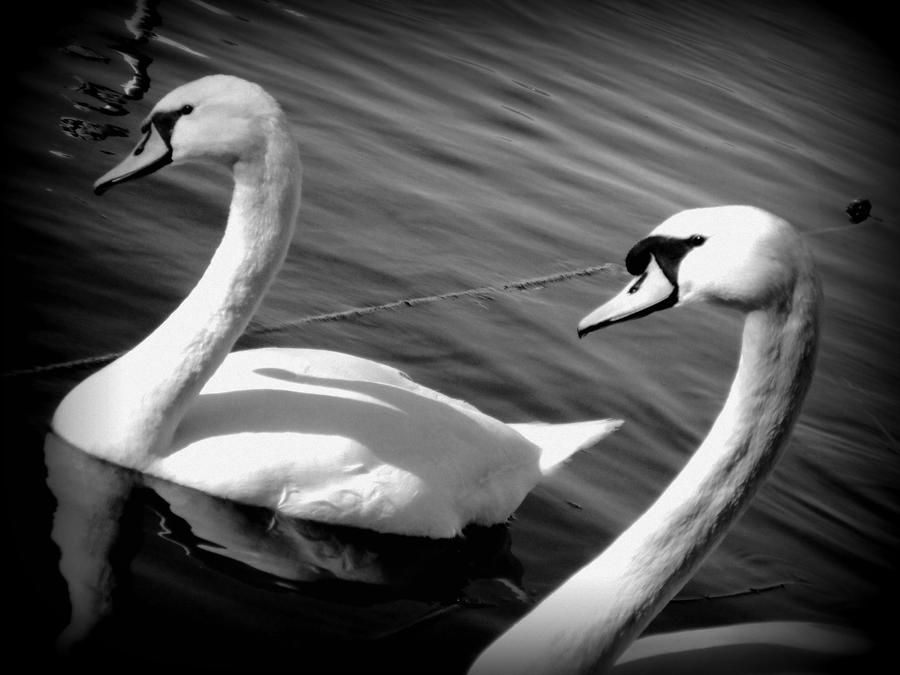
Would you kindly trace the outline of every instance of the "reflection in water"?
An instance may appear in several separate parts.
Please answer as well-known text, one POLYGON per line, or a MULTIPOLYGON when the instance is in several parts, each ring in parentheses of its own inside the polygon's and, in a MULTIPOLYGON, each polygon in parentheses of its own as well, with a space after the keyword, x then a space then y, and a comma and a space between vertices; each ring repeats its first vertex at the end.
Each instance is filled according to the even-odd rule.
POLYGON ((58 503, 53 522, 52 537, 60 550, 60 571, 68 586, 71 609, 70 622, 59 637, 58 645, 65 650, 80 642, 113 614, 121 581, 120 560, 128 557, 121 533, 130 529, 122 527, 134 481, 133 473, 97 461, 82 453, 73 452, 69 446, 52 434, 48 434, 45 443, 45 458, 48 474, 47 482, 58 503))
POLYGON ((105 628, 127 608, 132 585, 132 562, 150 536, 174 545, 176 551, 200 563, 212 575, 219 575, 268 590, 352 606, 413 600, 419 602, 414 615, 399 619, 393 629, 380 626, 374 638, 402 629, 461 604, 493 604, 492 597, 516 604, 526 598, 520 589, 522 570, 511 551, 507 526, 473 527, 456 539, 433 539, 390 535, 287 518, 266 509, 241 505, 118 467, 85 454, 51 433, 44 442, 49 487, 58 501, 51 537, 61 550, 60 571, 68 586, 72 615, 57 644, 66 652, 83 641, 101 639, 105 628))
POLYGON ((98 141, 110 137, 128 137, 128 131, 121 127, 109 124, 98 124, 71 117, 61 117, 59 121, 59 127, 65 134, 77 139, 98 141))
POLYGON ((145 42, 155 36, 153 29, 162 23, 161 18, 157 10, 158 0, 138 0, 135 4, 135 10, 131 17, 124 22, 126 26, 133 36, 134 41, 138 43, 145 42))
POLYGON ((98 100, 102 105, 95 105, 81 101, 70 101, 78 110, 93 111, 112 116, 119 116, 126 115, 128 111, 126 107, 127 97, 107 87, 86 81, 76 77, 78 83, 70 89, 98 100))
POLYGON ((60 49, 61 53, 86 60, 100 62, 105 64, 109 62, 109 58, 101 54, 95 50, 85 45, 73 43, 60 49))
MULTIPOLYGON (((138 0, 134 14, 124 22, 133 38, 118 41, 110 46, 119 53, 132 72, 132 78, 121 85, 124 93, 120 94, 107 87, 77 78, 78 83, 70 89, 78 93, 98 100, 100 105, 69 99, 72 106, 81 112, 95 112, 113 116, 122 116, 128 113, 127 104, 128 100, 141 100, 150 87, 148 68, 153 59, 140 52, 139 46, 155 36, 152 29, 161 23, 161 18, 156 9, 159 0, 138 0)), ((111 136, 128 136, 128 130, 109 124, 92 122, 74 117, 61 117, 58 125, 65 134, 81 140, 100 141, 111 136)), ((66 55, 84 59, 108 62, 108 58, 82 45, 71 45, 62 50, 66 55)))
POLYGON ((159 0, 139 0, 136 4, 134 14, 124 23, 133 36, 133 40, 120 44, 115 47, 132 71, 132 78, 121 86, 128 97, 135 100, 140 100, 150 87, 150 80, 147 68, 153 60, 138 50, 137 46, 146 42, 155 36, 153 29, 161 23, 161 18, 156 9, 159 0))

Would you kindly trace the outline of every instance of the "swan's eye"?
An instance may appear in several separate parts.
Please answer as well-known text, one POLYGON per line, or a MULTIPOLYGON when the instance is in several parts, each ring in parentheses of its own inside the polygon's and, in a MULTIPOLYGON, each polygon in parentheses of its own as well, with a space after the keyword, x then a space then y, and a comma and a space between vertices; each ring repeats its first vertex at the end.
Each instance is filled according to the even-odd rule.
POLYGON ((687 242, 690 246, 695 247, 702 245, 706 241, 706 237, 698 234, 694 234, 689 237, 687 242))
POLYGON ((180 113, 183 115, 187 115, 191 113, 194 109, 192 105, 186 104, 180 109, 180 113))

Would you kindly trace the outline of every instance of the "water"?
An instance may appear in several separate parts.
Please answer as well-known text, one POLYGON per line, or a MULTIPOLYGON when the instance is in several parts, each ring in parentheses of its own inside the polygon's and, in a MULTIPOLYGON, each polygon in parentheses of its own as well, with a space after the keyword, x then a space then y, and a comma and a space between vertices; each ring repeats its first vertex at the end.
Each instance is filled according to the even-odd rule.
MULTIPOLYGON (((305 166, 302 219, 287 261, 250 330, 317 314, 523 279, 615 261, 656 223, 682 208, 725 203, 752 203, 784 216, 808 236, 826 287, 824 334, 817 374, 787 455, 747 512, 691 582, 650 626, 650 632, 763 620, 809 620, 856 627, 876 641, 887 629, 877 617, 896 600, 898 322, 896 65, 877 38, 836 13, 797 1, 771 7, 694 1, 666 10, 654 3, 444 3, 130 2, 112 0, 41 19, 26 61, 14 71, 5 117, 7 133, 5 292, 9 312, 4 373, 128 349, 156 325, 194 285, 218 239, 230 189, 225 173, 198 167, 167 170, 96 198, 90 184, 133 146, 140 118, 174 85, 221 71, 258 81, 282 102, 294 126, 305 166), (851 227, 842 209, 853 197, 871 198, 877 219, 851 227)), ((244 338, 239 346, 266 344, 323 347, 374 358, 404 369, 415 379, 507 421, 570 421, 617 415, 628 423, 612 440, 583 455, 528 497, 509 526, 473 533, 465 542, 424 542, 290 523, 98 464, 65 447, 44 447, 47 424, 58 399, 91 368, 50 370, 4 378, 8 437, 5 459, 7 586, 15 589, 13 641, 33 659, 48 655, 71 610, 50 525, 58 502, 76 523, 101 512, 93 555, 77 568, 114 574, 113 614, 81 656, 93 665, 235 668, 259 662, 460 673, 492 638, 599 551, 658 495, 703 436, 724 397, 737 356, 738 318, 705 308, 669 312, 577 340, 576 321, 620 286, 624 275, 612 273, 574 279, 538 290, 447 301, 244 338)))

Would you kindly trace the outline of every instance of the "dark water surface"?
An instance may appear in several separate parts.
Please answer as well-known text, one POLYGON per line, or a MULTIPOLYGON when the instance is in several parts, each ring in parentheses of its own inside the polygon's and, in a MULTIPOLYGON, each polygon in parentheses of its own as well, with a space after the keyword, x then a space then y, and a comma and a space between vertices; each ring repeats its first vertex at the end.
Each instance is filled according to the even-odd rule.
POLYGON ((525 292, 488 294, 262 334, 253 331, 311 315, 529 278, 621 260, 629 247, 659 221, 683 208, 745 202, 774 211, 806 233, 821 269, 827 302, 817 374, 787 454, 751 507, 693 580, 650 626, 650 632, 755 621, 804 620, 856 627, 876 641, 894 631, 878 612, 895 604, 900 458, 898 408, 900 166, 896 62, 878 39, 842 14, 812 3, 618 2, 132 2, 114 0, 78 6, 48 21, 11 77, 6 127, 4 286, 12 344, 4 353, 6 544, 12 642, 34 660, 47 657, 70 616, 69 596, 50 531, 57 503, 63 540, 91 520, 91 555, 72 563, 84 576, 85 607, 115 609, 81 653, 93 669, 288 667, 460 673, 493 637, 602 549, 658 496, 702 438, 726 393, 738 352, 739 317, 699 307, 617 327, 578 341, 575 323, 622 284, 621 273, 583 277, 525 292), (627 424, 609 441, 582 455, 528 497, 509 526, 471 532, 463 541, 431 542, 294 523, 105 466, 57 444, 44 447, 48 421, 60 397, 96 366, 30 371, 39 366, 126 350, 154 328, 192 288, 218 242, 231 188, 225 173, 200 167, 173 168, 95 198, 90 185, 134 145, 139 122, 161 96, 180 83, 220 71, 261 83, 281 102, 294 126, 305 168, 301 223, 284 267, 241 345, 318 346, 373 358, 403 369, 415 379, 507 421, 625 418, 627 424), (851 227, 843 208, 857 196, 871 199, 876 217, 851 227))

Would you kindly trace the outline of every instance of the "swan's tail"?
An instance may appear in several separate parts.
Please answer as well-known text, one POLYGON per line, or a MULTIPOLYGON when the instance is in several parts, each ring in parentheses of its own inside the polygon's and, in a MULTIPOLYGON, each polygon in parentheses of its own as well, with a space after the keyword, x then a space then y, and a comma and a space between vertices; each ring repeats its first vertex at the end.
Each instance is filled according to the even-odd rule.
POLYGON ((592 446, 616 430, 624 423, 620 419, 601 419, 588 421, 560 424, 534 423, 521 423, 509 425, 526 438, 541 448, 540 467, 542 474, 547 475, 576 452, 592 446))

